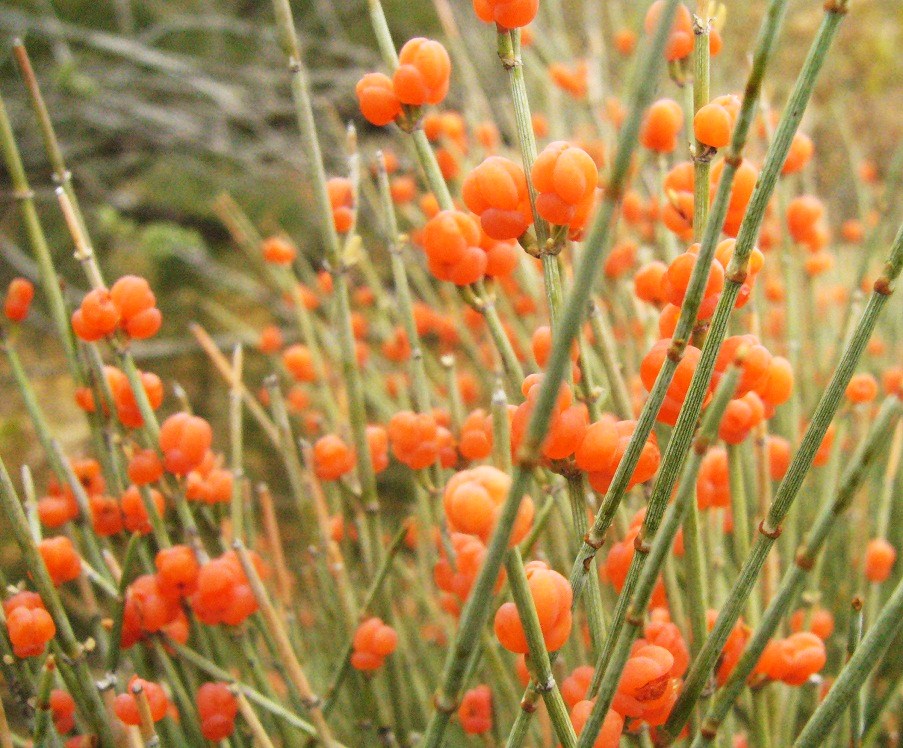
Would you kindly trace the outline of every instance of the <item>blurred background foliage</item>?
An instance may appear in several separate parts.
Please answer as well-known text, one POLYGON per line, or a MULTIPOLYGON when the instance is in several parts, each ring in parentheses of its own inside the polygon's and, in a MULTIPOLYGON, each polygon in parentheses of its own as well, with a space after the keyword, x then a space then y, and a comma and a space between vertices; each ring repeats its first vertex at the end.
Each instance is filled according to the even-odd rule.
MULTIPOLYGON (((313 259, 319 255, 299 153, 284 61, 275 42, 270 3, 245 0, 8 0, 0 5, 0 91, 9 111, 59 266, 77 299, 81 278, 55 202, 50 170, 10 55, 12 39, 23 38, 33 60, 88 219, 97 250, 109 279, 131 271, 149 277, 166 318, 161 339, 138 349, 144 367, 162 372, 183 387, 198 411, 220 425, 225 415, 225 390, 187 334, 186 322, 198 319, 215 333, 248 333, 265 321, 249 301, 244 309, 225 280, 246 282, 226 273, 245 264, 215 212, 215 198, 228 192, 264 233, 285 229, 313 259), (210 258, 223 270, 210 274, 210 258)), ((836 223, 854 214, 850 152, 874 160, 881 170, 901 140, 903 101, 903 3, 880 0, 852 0, 851 18, 842 28, 804 126, 816 142, 818 161, 808 186, 824 198, 836 223)), ((381 68, 364 0, 303 0, 293 4, 314 88, 328 171, 342 172, 345 123, 354 121, 366 150, 385 137, 358 116, 352 88, 363 71, 381 68)), ((47 335, 39 310, 33 317, 33 343, 23 349, 38 392, 67 448, 83 444, 85 425, 73 402, 56 342, 47 335)), ((725 49, 713 68, 713 93, 732 91, 745 78, 753 32, 762 16, 765 0, 728 0, 725 49)), ((819 0, 793 0, 765 94, 779 109, 822 14, 819 0)), ((493 33, 475 20, 468 0, 451 0, 464 42, 494 112, 504 112, 508 101, 501 70, 495 63, 493 33)), ((6 174, 0 170, 0 284, 17 275, 34 275, 6 174)), ((0 374, 7 397, 0 399, 0 452, 15 456, 13 462, 41 465, 42 457, 5 371, 0 374)), ((536 30, 560 59, 579 58, 586 46, 580 0, 565 0, 563 19, 539 19, 536 30)), ((431 0, 383 0, 396 41, 442 32, 431 0)), ((618 22, 638 29, 647 3, 603 2, 606 39, 618 22)), ((612 60, 609 94, 618 94, 625 76, 624 62, 612 60)), ((461 107, 463 91, 454 88, 448 105, 461 107)), ((533 84, 542 83, 544 72, 532 68, 533 84)))

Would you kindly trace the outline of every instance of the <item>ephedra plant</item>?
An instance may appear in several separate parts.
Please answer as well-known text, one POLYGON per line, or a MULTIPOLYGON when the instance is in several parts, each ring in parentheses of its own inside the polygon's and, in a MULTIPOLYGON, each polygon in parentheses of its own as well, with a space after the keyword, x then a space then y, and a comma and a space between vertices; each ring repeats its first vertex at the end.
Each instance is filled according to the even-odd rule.
MULTIPOLYGON (((465 11, 435 0, 445 39, 414 38, 397 47, 378 0, 367 3, 383 67, 363 72, 354 92, 362 117, 348 128, 342 173, 327 174, 320 137, 331 125, 315 111, 290 2, 274 0, 273 17, 297 119, 303 177, 317 236, 264 235, 235 202, 221 195, 214 205, 260 294, 260 330, 223 311, 218 318, 245 342, 223 351, 204 326, 187 327, 230 393, 199 416, 168 377, 137 368, 135 352, 166 325, 149 282, 134 274, 106 279, 91 244, 92 214, 83 210, 24 45, 12 49, 54 175, 69 246, 51 248, 5 107, 0 106, 0 146, 38 276, 9 284, 2 327, 6 362, 45 458, 43 465, 0 465, 0 505, 17 553, 3 570, 1 745, 388 746, 896 745, 902 712, 903 589, 898 565, 903 393, 899 306, 891 299, 903 262, 903 230, 893 225, 901 159, 852 164, 859 202, 841 225, 809 187, 820 149, 799 127, 848 6, 845 0, 827 1, 807 55, 782 102, 768 99, 787 1, 769 0, 743 70, 718 75, 724 8, 657 0, 646 11, 582 1, 591 55, 572 60, 558 0, 475 0, 465 11), (34 303, 51 319, 91 436, 82 449, 65 454, 23 358, 34 303), (494 116, 458 24, 497 53, 505 103, 494 116), (88 291, 74 302, 63 291, 62 250, 73 251, 88 291), (247 468, 259 452, 269 456, 273 471, 247 468), (717 90, 714 79, 727 78, 740 94, 717 90)), ((208 257, 207 279, 228 270, 208 257)))

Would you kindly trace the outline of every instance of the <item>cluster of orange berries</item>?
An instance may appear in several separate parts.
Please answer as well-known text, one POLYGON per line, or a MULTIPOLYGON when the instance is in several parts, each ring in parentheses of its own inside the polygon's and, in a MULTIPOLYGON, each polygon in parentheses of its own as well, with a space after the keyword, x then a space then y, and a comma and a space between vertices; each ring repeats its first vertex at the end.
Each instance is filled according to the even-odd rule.
MULTIPOLYGON (((137 429, 144 425, 144 420, 133 390, 126 374, 116 367, 105 364, 103 371, 109 393, 113 400, 112 405, 121 424, 127 428, 137 429)), ((152 410, 156 410, 162 405, 164 398, 164 387, 159 377, 151 372, 138 372, 144 394, 152 410)), ((97 408, 94 392, 90 386, 76 388, 75 399, 79 407, 86 412, 95 413, 97 408)), ((107 403, 102 399, 102 409, 105 414, 110 410, 107 403)))
POLYGON ((447 52, 440 42, 419 37, 408 41, 399 52, 399 65, 391 79, 383 73, 368 73, 357 84, 356 91, 362 115, 375 126, 384 126, 397 119, 403 113, 403 106, 418 107, 428 104, 439 104, 447 95, 450 83, 451 63, 447 52))
POLYGON ((353 651, 351 657, 351 666, 360 671, 371 671, 379 669, 383 664, 385 658, 396 650, 398 637, 396 631, 377 617, 372 617, 359 624, 352 641, 353 651))
POLYGON ((156 305, 156 299, 146 279, 128 274, 117 280, 110 289, 96 288, 86 294, 79 308, 72 315, 72 328, 78 337, 87 342, 97 341, 121 329, 131 339, 146 339, 156 334, 162 324, 162 316, 156 305))

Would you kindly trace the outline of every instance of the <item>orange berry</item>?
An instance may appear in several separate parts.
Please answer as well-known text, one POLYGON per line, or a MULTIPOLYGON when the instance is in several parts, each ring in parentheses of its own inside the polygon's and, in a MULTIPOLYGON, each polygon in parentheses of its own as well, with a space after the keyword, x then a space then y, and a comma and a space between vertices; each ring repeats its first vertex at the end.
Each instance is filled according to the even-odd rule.
POLYGON ((727 457, 725 448, 716 446, 708 450, 701 461, 696 484, 698 509, 705 509, 711 507, 725 508, 730 507, 730 488, 727 457))
POLYGON ((239 710, 238 701, 226 683, 208 682, 201 685, 196 694, 195 701, 201 724, 201 731, 204 739, 215 742, 227 739, 234 732, 234 722, 239 710))
POLYGON ((580 100, 586 97, 588 89, 588 63, 584 60, 580 60, 572 66, 568 66, 562 63, 554 62, 549 66, 549 73, 553 83, 560 88, 571 95, 575 99, 580 100))
POLYGON ((570 225, 577 214, 580 207, 593 200, 598 180, 598 169, 590 156, 583 150, 564 141, 557 141, 550 144, 539 154, 531 170, 531 180, 538 193, 536 204, 537 213, 552 224, 561 225, 570 225))
POLYGON ((372 124, 376 126, 384 126, 395 120, 401 113, 402 109, 401 104, 394 90, 393 81, 382 73, 370 73, 363 76, 357 84, 355 89, 362 115, 372 124))
POLYGON ((683 113, 679 104, 671 99, 661 99, 652 104, 645 114, 641 127, 639 138, 642 145, 650 150, 663 153, 673 152, 677 147, 677 136, 683 127, 683 113))
POLYGON ((487 263, 487 253, 480 247, 481 235, 477 222, 468 214, 455 210, 446 210, 439 213, 428 221, 423 231, 422 241, 428 260, 429 269, 438 279, 449 281, 462 286, 476 282, 483 276, 487 263))
POLYGON ((296 381, 303 382, 310 382, 315 381, 317 377, 312 352, 308 347, 302 344, 293 344, 285 349, 282 354, 282 363, 296 381))
MULTIPOLYGON (((592 744, 592 748, 618 748, 624 725, 624 718, 613 709, 609 709, 596 738, 592 744)), ((579 736, 589 718, 594 702, 589 700, 582 700, 574 704, 570 712, 570 717, 575 733, 579 736)))
POLYGON ((394 629, 384 624, 382 620, 376 617, 371 617, 359 625, 353 638, 353 652, 351 656, 351 665, 356 669, 362 671, 370 671, 375 670, 382 666, 385 657, 393 653, 397 646, 397 635, 394 629))
MULTIPOLYGON (((120 509, 122 513, 124 526, 129 532, 149 533, 152 529, 146 507, 138 487, 133 485, 125 491, 120 499, 120 509)), ((152 502, 156 508, 158 514, 162 516, 165 510, 165 502, 161 493, 154 489, 149 489, 152 502)))
POLYGON ((667 303, 660 286, 668 268, 663 262, 655 260, 639 268, 634 276, 634 290, 637 298, 660 306, 667 303))
POLYGON ((785 683, 792 685, 802 685, 813 675, 819 672, 826 662, 826 652, 824 642, 815 633, 805 632, 797 632, 789 636, 785 641, 788 655, 787 670, 781 679, 785 683))
POLYGON ((612 705, 615 711, 626 717, 644 718, 649 711, 656 709, 659 700, 669 693, 671 682, 671 672, 674 662, 674 656, 666 649, 656 645, 647 644, 637 647, 625 664, 612 705))
POLYGON ((120 321, 119 309, 110 297, 109 292, 105 289, 93 289, 84 297, 79 308, 73 314, 71 319, 73 330, 77 337, 87 342, 97 341, 115 331, 120 321))
POLYGON ((9 320, 15 322, 21 322, 27 317, 30 306, 34 296, 34 286, 30 281, 24 278, 14 278, 10 283, 4 303, 4 313, 9 320))
POLYGON ((354 197, 352 183, 348 178, 336 177, 327 181, 327 191, 333 213, 333 219, 336 231, 340 234, 347 233, 351 228, 354 219, 353 206, 354 197))
POLYGON ((617 50, 622 56, 627 57, 631 55, 636 47, 637 41, 637 35, 632 29, 626 28, 621 28, 614 33, 614 43, 617 50))
MULTIPOLYGON (((816 607, 812 612, 808 630, 815 634, 821 639, 825 641, 830 637, 834 630, 834 619, 832 614, 824 608, 816 607)), ((801 609, 794 612, 790 619, 790 625, 791 631, 798 632, 802 630, 804 625, 807 614, 805 610, 801 609)))
POLYGON ((723 148, 730 143, 732 124, 731 117, 726 108, 719 104, 713 102, 701 107, 696 113, 693 120, 694 134, 697 140, 705 145, 715 148, 723 148))
MULTIPOLYGON (((443 496, 443 506, 450 531, 475 535, 486 543, 495 528, 499 513, 508 494, 511 482, 510 476, 495 467, 485 465, 458 472, 447 482, 443 496)), ((509 544, 513 546, 524 538, 531 527, 534 513, 534 504, 528 496, 522 500, 514 523, 509 544)))
POLYGON ((7 632, 16 657, 23 658, 33 657, 43 653, 47 643, 55 636, 56 628, 53 619, 44 607, 39 597, 35 603, 30 603, 14 606, 9 606, 13 598, 5 602, 7 632))
POLYGON ((787 174, 796 173, 800 171, 808 164, 812 157, 814 152, 814 146, 812 141, 805 133, 798 131, 793 137, 789 151, 781 170, 781 174, 787 174))
POLYGON ((181 412, 168 417, 160 428, 159 445, 164 457, 164 468, 169 472, 179 475, 184 475, 201 463, 212 442, 212 431, 209 423, 202 418, 181 412))
POLYGON ((490 156, 466 176, 462 186, 462 197, 468 209, 479 216, 482 228, 490 238, 500 240, 515 239, 522 235, 532 222, 532 216, 526 179, 522 168, 508 159, 498 156, 490 156))
POLYGON ((69 538, 65 536, 59 536, 41 540, 38 546, 39 551, 49 575, 55 586, 59 586, 64 583, 78 578, 81 573, 81 559, 69 538))
POLYGON ((868 542, 865 555, 865 576, 870 582, 878 583, 888 580, 896 559, 896 549, 886 539, 876 538, 868 542))
POLYGON ((188 545, 176 545, 159 551, 155 558, 155 566, 157 570, 157 585, 162 593, 170 597, 186 597, 195 591, 200 570, 200 566, 193 550, 188 545))
POLYGON ((792 393, 794 379, 791 364, 786 358, 774 356, 769 364, 767 376, 764 381, 758 386, 757 391, 763 401, 770 406, 776 406, 788 401, 792 393))
POLYGON ((859 373, 852 376, 846 388, 845 393, 847 399, 854 404, 862 404, 871 402, 877 397, 878 391, 878 383, 874 376, 868 373, 859 373))
POLYGON ((511 29, 524 27, 531 23, 537 15, 539 0, 473 0, 473 8, 478 18, 487 23, 494 23, 503 28, 511 29))
POLYGON ((258 347, 261 352, 269 354, 277 353, 283 347, 283 337, 280 328, 276 325, 268 325, 261 330, 258 347))
POLYGON ((322 437, 315 442, 313 448, 314 472, 320 480, 336 480, 354 469, 356 462, 356 453, 341 438, 333 434, 329 434, 322 437))
POLYGON ((787 206, 786 215, 787 227, 794 240, 799 243, 804 243, 813 237, 818 222, 824 214, 824 206, 818 198, 809 195, 805 195, 793 199, 787 206))
MULTIPOLYGON (((668 61, 672 61, 685 58, 692 52, 695 41, 693 30, 691 14, 684 4, 679 4, 669 35, 665 51, 665 56, 668 61)), ((656 0, 649 8, 644 20, 644 29, 647 36, 651 36, 657 28, 664 4, 664 0, 656 0)))
POLYGON ((392 83, 396 97, 401 103, 413 106, 421 106, 425 104, 439 104, 448 93, 451 69, 451 63, 447 52, 440 42, 419 37, 408 41, 399 52, 399 66, 395 72, 392 83))
POLYGON ((769 469, 769 473, 772 480, 781 480, 789 467, 791 456, 791 451, 789 442, 785 439, 781 437, 769 434, 767 442, 767 452, 769 469))
MULTIPOLYGON (((540 561, 531 561, 526 566, 526 574, 531 596, 534 602, 546 648, 552 653, 562 647, 569 637, 572 623, 571 607, 572 591, 569 580, 540 561)), ((503 604, 496 613, 494 624, 495 633, 503 647, 512 652, 524 654, 528 652, 527 640, 515 604, 510 602, 503 604)))
POLYGON ((142 691, 150 707, 151 718, 154 723, 163 719, 167 714, 169 706, 169 701, 162 687, 158 684, 142 679, 137 676, 132 676, 127 687, 127 693, 120 694, 114 699, 113 709, 117 717, 126 725, 137 726, 141 724, 141 718, 134 690, 137 687, 142 691))
POLYGON ((489 686, 484 684, 469 690, 464 693, 458 712, 458 716, 464 733, 477 735, 489 732, 492 728, 492 694, 489 686))

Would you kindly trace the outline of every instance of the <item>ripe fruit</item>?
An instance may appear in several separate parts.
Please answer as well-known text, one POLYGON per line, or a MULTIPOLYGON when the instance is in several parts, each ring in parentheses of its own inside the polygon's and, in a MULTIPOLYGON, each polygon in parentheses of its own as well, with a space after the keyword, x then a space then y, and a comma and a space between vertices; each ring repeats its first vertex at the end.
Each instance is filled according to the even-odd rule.
POLYGON ((336 231, 340 234, 346 233, 350 230, 354 220, 354 195, 352 183, 348 178, 336 177, 328 180, 326 187, 332 210, 333 221, 336 231))
MULTIPOLYGON (((693 50, 695 43, 692 20, 689 10, 682 4, 678 4, 665 50, 665 57, 669 62, 687 57, 693 50)), ((660 19, 664 4, 664 0, 656 0, 649 8, 644 20, 644 29, 647 36, 654 34, 660 19)))
MULTIPOLYGON (((701 350, 689 344, 684 351, 683 356, 677 366, 657 418, 661 422, 670 425, 674 425, 689 388, 692 378, 701 355, 701 350)), ((671 338, 664 338, 656 343, 646 355, 641 363, 640 372, 641 381, 646 390, 651 391, 667 356, 672 342, 671 338)))
POLYGON ((536 201, 536 210, 541 217, 555 225, 568 225, 575 229, 575 221, 582 209, 588 209, 594 199, 598 178, 598 170, 592 158, 582 149, 563 141, 557 141, 550 144, 539 154, 531 170, 531 180, 538 193, 536 201))
POLYGON ((226 683, 208 682, 201 685, 195 697, 195 701, 201 724, 201 731, 205 739, 216 742, 223 740, 230 736, 234 730, 234 721, 239 709, 238 701, 226 683))
POLYGON ((145 485, 155 482, 161 478, 164 471, 163 466, 156 451, 149 448, 136 450, 129 461, 127 472, 129 480, 136 485, 145 485))
POLYGON ((798 131, 793 138, 786 158, 781 170, 781 174, 787 174, 796 173, 800 171, 808 164, 812 157, 814 152, 814 146, 811 139, 803 132, 798 131))
POLYGON ((861 404, 871 402, 877 397, 878 391, 878 383, 874 376, 868 373, 861 373, 853 375, 846 388, 845 394, 847 399, 854 404, 861 404))
POLYGON ((700 108, 696 113, 693 120, 694 134, 697 140, 707 146, 714 148, 722 148, 728 145, 730 141, 733 123, 730 113, 725 107, 720 104, 713 102, 700 108))
POLYGON ((487 23, 494 23, 503 28, 510 29, 521 28, 531 23, 537 15, 539 0, 473 0, 473 8, 478 18, 487 23))
POLYGON ((106 289, 99 288, 91 291, 84 297, 79 308, 73 314, 71 319, 73 330, 77 337, 87 342, 97 341, 115 331, 120 321, 120 315, 119 310, 106 289))
POLYGON ((656 718, 666 707, 668 711, 676 696, 674 685, 677 681, 670 676, 674 663, 674 656, 666 649, 657 645, 645 644, 637 647, 632 653, 623 670, 612 705, 613 709, 623 716, 643 719, 651 724, 660 723, 656 718))
MULTIPOLYGON (((609 709, 602 724, 599 734, 592 744, 592 748, 618 748, 624 725, 624 719, 615 709, 609 709)), ((579 736, 589 718, 594 702, 589 700, 582 700, 574 704, 570 712, 570 717, 575 733, 579 736)))
POLYGON ((271 264, 277 265, 288 266, 293 262, 297 255, 297 250, 293 244, 286 238, 282 236, 273 236, 266 239, 262 245, 261 250, 265 261, 271 264))
MULTIPOLYGON (((456 473, 447 483, 443 496, 443 507, 450 531, 474 535, 487 542, 495 528, 499 513, 506 498, 511 484, 511 477, 495 467, 485 465, 456 473)), ((531 527, 534 513, 534 504, 528 496, 521 503, 513 527, 509 544, 514 545, 524 538, 531 527)))
POLYGON ((339 437, 333 434, 329 434, 322 437, 315 442, 313 448, 314 472, 322 480, 336 480, 354 469, 356 462, 356 453, 339 437))
POLYGON ((589 665, 583 665, 575 668, 561 683, 560 689, 563 699, 570 709, 576 704, 584 699, 590 685, 594 672, 594 668, 589 665))
MULTIPOLYGON (((537 613, 544 642, 548 651, 553 652, 561 648, 569 637, 572 623, 571 605, 572 599, 572 591, 569 581, 562 575, 548 567, 543 561, 532 561, 526 565, 526 574, 530 591, 537 613)), ((512 652, 526 654, 529 650, 526 637, 515 604, 510 602, 503 604, 496 613, 494 624, 495 633, 504 648, 512 652)))
POLYGON ((57 586, 78 578, 81 573, 81 560, 71 540, 65 536, 44 539, 39 543, 38 548, 53 584, 57 586))
POLYGON ((889 577, 895 563, 897 552, 893 545, 883 538, 875 538, 868 542, 865 555, 865 575, 868 580, 875 583, 886 581, 889 577))
POLYGON ((433 415, 428 413, 415 413, 411 411, 400 411, 392 416, 387 427, 387 431, 393 455, 401 462, 412 469, 422 469, 434 464, 439 457, 445 440, 451 436, 447 430, 438 426, 433 415))
POLYGON ((159 329, 162 321, 161 312, 155 307, 156 299, 146 279, 131 274, 120 278, 114 283, 109 292, 110 299, 117 308, 120 316, 120 325, 129 337, 135 339, 144 339, 154 336, 159 329))
POLYGON ((116 715, 125 725, 136 726, 141 725, 141 718, 135 693, 136 689, 142 691, 148 702, 152 721, 157 722, 161 720, 166 716, 169 705, 169 701, 163 689, 159 684, 142 679, 137 676, 132 676, 128 683, 127 692, 116 696, 113 706, 116 715))
POLYGON ((488 236, 496 240, 516 239, 523 234, 532 222, 532 216, 526 179, 522 168, 508 159, 492 155, 471 171, 462 184, 462 197, 467 208, 480 217, 481 226, 488 236))
POLYGON ((487 254, 480 246, 481 240, 480 229, 476 221, 468 214, 455 210, 446 210, 439 213, 428 221, 423 230, 422 238, 423 246, 427 256, 430 271, 437 279, 449 281, 461 286, 475 283, 483 276, 487 265, 487 254))
POLYGON ((492 694, 488 685, 483 684, 465 692, 458 710, 458 716, 464 733, 477 735, 489 732, 492 728, 492 694))
MULTIPOLYGON (((454 568, 448 557, 443 543, 439 544, 439 559, 435 565, 433 575, 438 588, 454 598, 454 614, 460 613, 460 604, 466 601, 487 552, 484 544, 475 536, 462 533, 452 533, 450 538, 454 556, 454 568)), ((497 593, 505 577, 503 569, 499 574, 495 587, 497 593)))
POLYGON ((34 296, 34 286, 30 281, 24 278, 14 278, 10 283, 4 303, 4 313, 9 320, 15 322, 21 322, 27 317, 30 306, 34 296))
POLYGON ((164 456, 164 466, 167 471, 177 475, 184 475, 200 464, 212 442, 212 431, 208 422, 201 418, 185 412, 181 412, 168 417, 161 427, 159 438, 159 446, 164 456))
POLYGON ((7 632, 16 657, 26 658, 43 654, 47 643, 55 636, 56 628, 53 620, 45 608, 39 595, 31 592, 20 592, 6 600, 3 605, 6 616, 7 632))
POLYGON ((384 126, 395 120, 402 111, 402 106, 394 90, 393 81, 382 73, 368 73, 361 78, 357 84, 355 89, 362 115, 372 124, 376 126, 384 126))
POLYGON ((660 99, 652 104, 645 114, 642 123, 639 137, 641 143, 645 148, 661 153, 672 153, 677 147, 677 136, 683 127, 683 113, 679 104, 671 99, 660 99))
POLYGON ((157 585, 161 592, 170 597, 186 597, 195 591, 200 570, 200 566, 193 550, 188 545, 177 545, 160 550, 155 557, 155 566, 157 570, 157 585))
POLYGON ((392 81, 395 94, 401 103, 413 106, 420 106, 426 104, 440 104, 448 92, 450 79, 451 65, 448 53, 440 42, 419 37, 408 41, 399 52, 399 64, 392 81))
POLYGON ((53 689, 50 694, 49 700, 49 704, 56 730, 61 735, 68 733, 75 727, 75 716, 76 704, 74 699, 68 692, 61 689, 53 689))
POLYGON ((387 625, 378 617, 371 617, 360 624, 355 633, 352 644, 353 650, 351 657, 351 663, 354 668, 361 671, 372 671, 381 667, 385 657, 393 653, 397 646, 397 634, 393 628, 387 625))
POLYGON ((824 206, 818 198, 810 195, 805 195, 793 199, 787 206, 786 215, 787 227, 794 240, 799 243, 805 243, 814 237, 817 225, 824 213, 824 206))
MULTIPOLYGON (((561 460, 570 457, 580 445, 588 424, 588 414, 584 403, 573 404, 573 395, 568 384, 562 384, 550 418, 546 436, 541 447, 542 456, 549 460, 561 460)), ((512 454, 516 454, 522 444, 532 412, 539 395, 543 374, 538 373, 527 376, 522 385, 522 392, 527 399, 515 409, 511 423, 512 454)))
MULTIPOLYGON (((588 478, 591 485, 596 491, 603 492, 607 490, 635 430, 636 422, 632 420, 616 421, 611 417, 603 417, 600 421, 591 424, 586 431, 579 447, 574 454, 577 466, 588 472, 588 478)), ((654 433, 650 433, 628 483, 628 489, 651 478, 659 467, 660 454, 654 433)))

